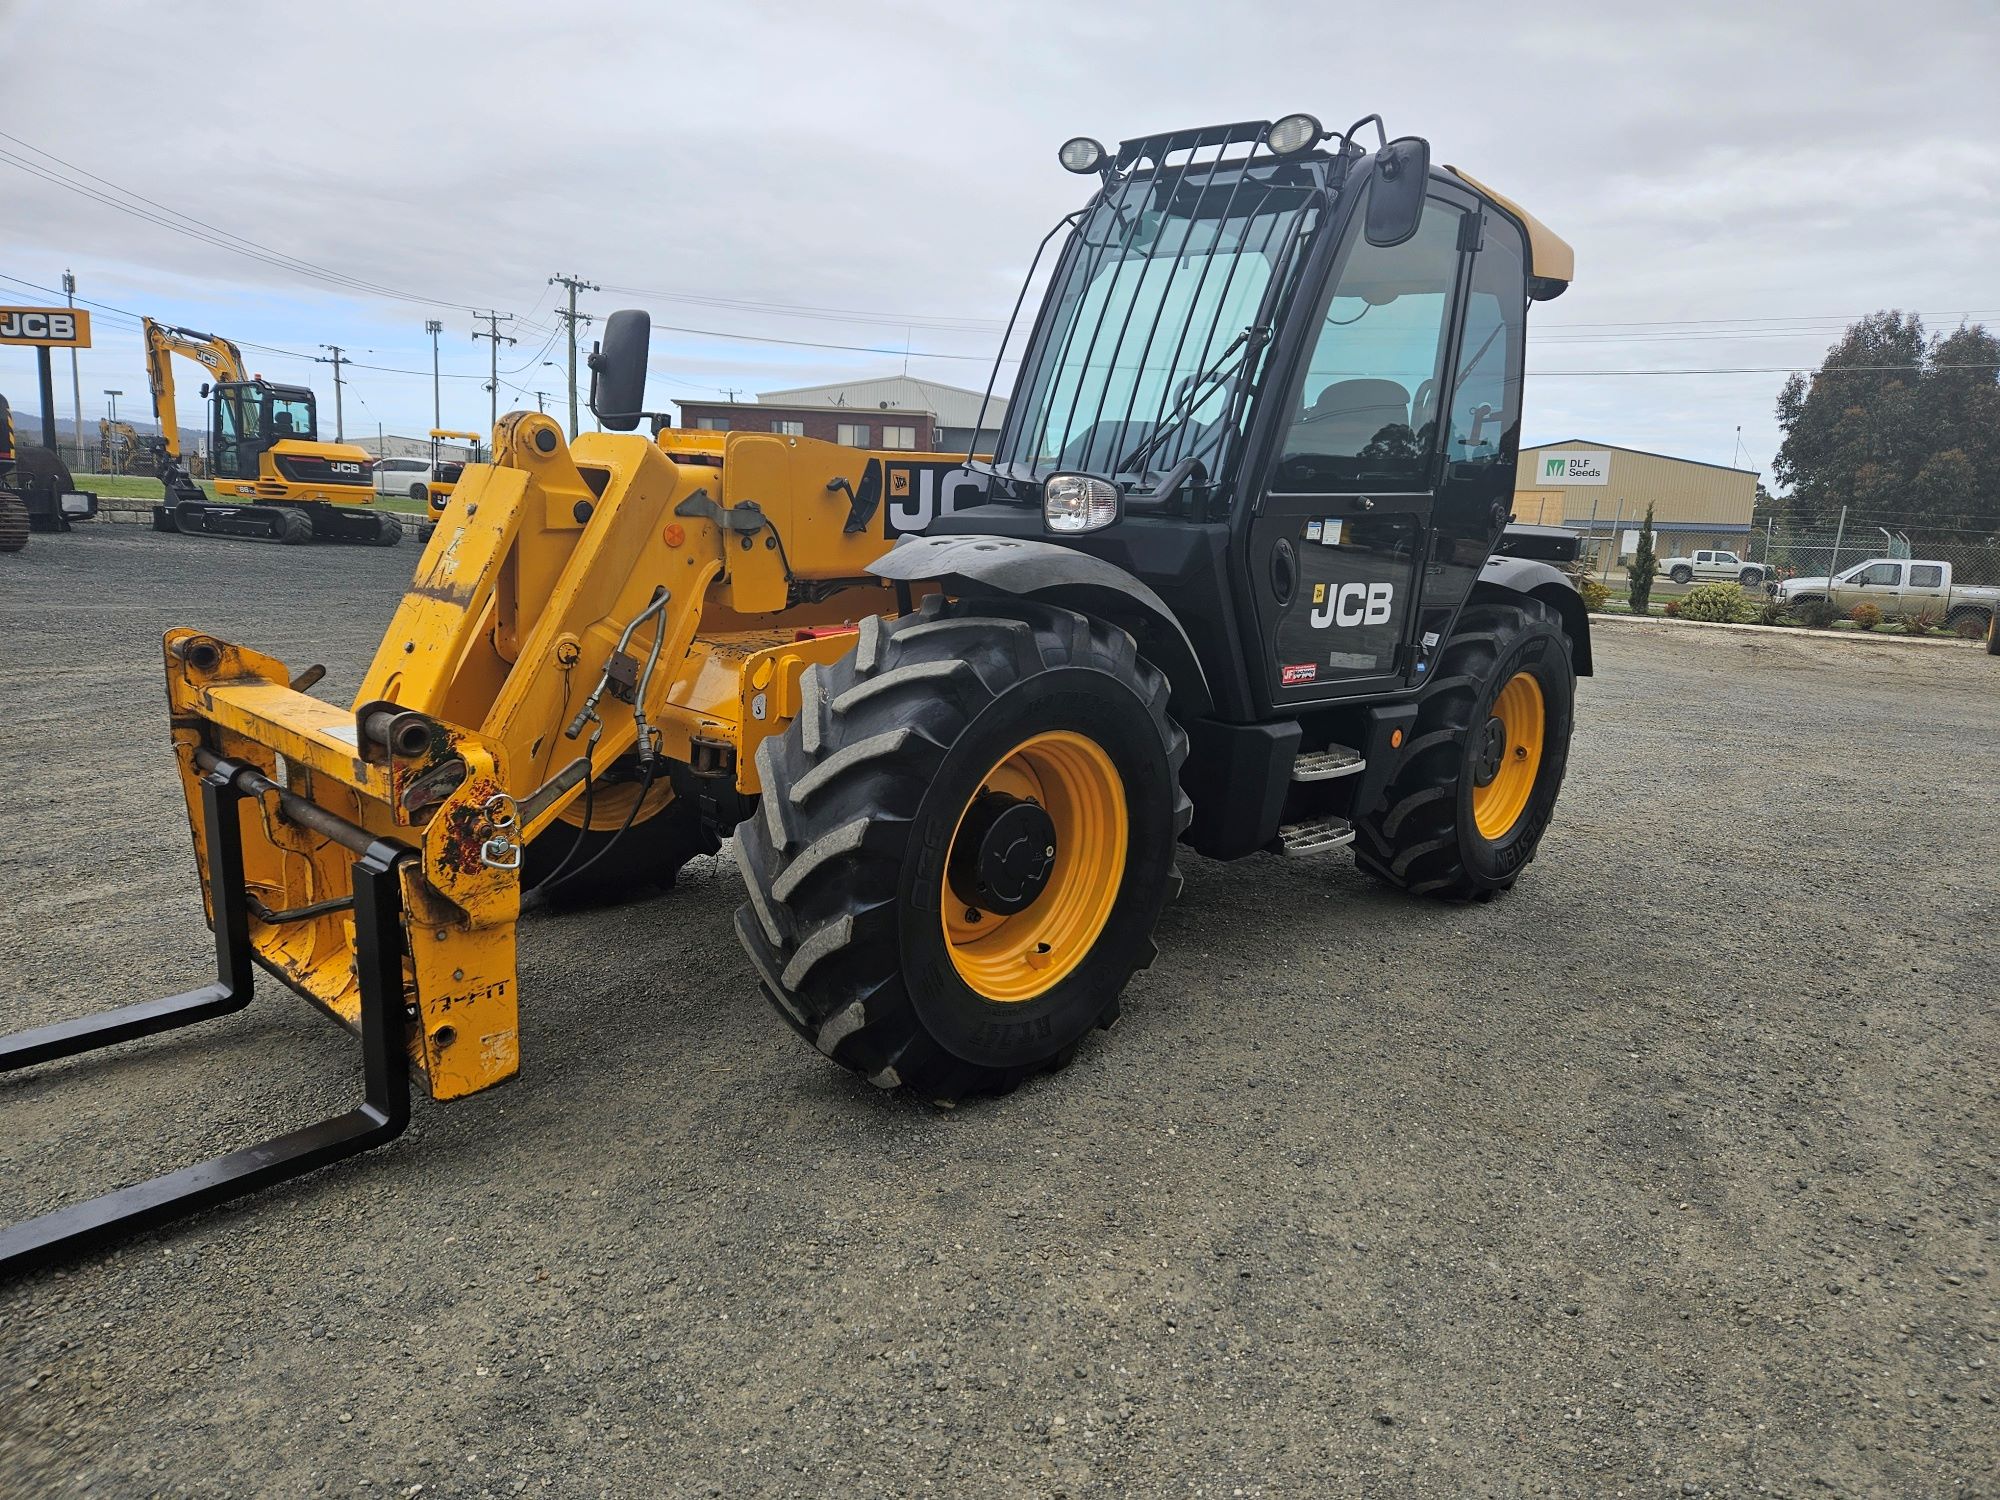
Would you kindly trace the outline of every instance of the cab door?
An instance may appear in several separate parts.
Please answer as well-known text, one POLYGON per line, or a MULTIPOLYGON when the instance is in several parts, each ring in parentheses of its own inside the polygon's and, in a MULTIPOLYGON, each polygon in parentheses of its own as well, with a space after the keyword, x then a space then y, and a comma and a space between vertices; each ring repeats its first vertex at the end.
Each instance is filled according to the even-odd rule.
MULTIPOLYGON (((1366 242, 1361 207, 1350 218, 1321 292, 1302 294, 1308 327, 1283 386, 1265 399, 1280 402, 1283 431, 1268 435, 1263 480, 1255 488, 1246 563, 1263 699, 1278 708, 1393 689, 1412 681, 1420 660, 1418 633, 1441 495, 1440 437, 1451 408, 1446 387, 1467 266, 1481 217, 1476 200, 1444 184, 1434 184, 1414 234, 1398 246, 1379 247, 1366 242)), ((1494 412, 1488 448, 1506 423, 1494 412)), ((1486 556, 1482 541, 1464 584, 1486 556)))
POLYGON ((1948 602, 1948 591, 1945 586, 1943 564, 1935 562, 1912 562, 1908 564, 1902 600, 1905 616, 1928 612, 1942 615, 1948 602))

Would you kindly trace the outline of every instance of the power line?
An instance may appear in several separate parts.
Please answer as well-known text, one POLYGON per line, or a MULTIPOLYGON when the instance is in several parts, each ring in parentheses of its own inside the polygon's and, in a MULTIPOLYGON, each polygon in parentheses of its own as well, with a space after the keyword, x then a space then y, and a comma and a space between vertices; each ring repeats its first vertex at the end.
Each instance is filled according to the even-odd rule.
POLYGON ((499 325, 503 322, 512 323, 514 315, 490 311, 474 314, 476 320, 485 320, 489 326, 486 332, 474 331, 472 336, 475 341, 483 338, 491 341, 491 377, 488 386, 490 397, 490 413, 489 434, 497 425, 497 396, 499 381, 499 374, 497 362, 499 345, 503 338, 510 347, 518 342, 513 336, 499 334, 499 325))
POLYGON ((919 327, 937 331, 995 332, 1004 327, 1004 320, 944 315, 875 312, 694 294, 625 286, 608 285, 601 289, 617 294, 652 298, 658 300, 818 321, 879 324, 905 328, 919 327))
POLYGON ((417 304, 473 310, 470 305, 431 297, 342 272, 250 239, 130 190, 12 135, 0 131, 0 137, 110 190, 109 194, 52 171, 13 152, 0 148, 0 160, 40 179, 128 215, 221 249, 268 265, 350 289, 417 304))
POLYGON ((341 372, 342 364, 351 362, 346 360, 341 346, 323 343, 320 347, 331 350, 331 358, 316 358, 316 362, 332 364, 336 398, 336 441, 344 443, 343 385, 341 372))
POLYGON ((568 429, 571 442, 578 436, 579 424, 576 369, 577 327, 578 322, 593 322, 591 315, 577 312, 576 300, 579 290, 602 290, 597 285, 574 276, 559 273, 550 277, 548 285, 564 285, 568 294, 567 309, 557 308, 554 315, 562 320, 567 332, 568 356, 568 429))

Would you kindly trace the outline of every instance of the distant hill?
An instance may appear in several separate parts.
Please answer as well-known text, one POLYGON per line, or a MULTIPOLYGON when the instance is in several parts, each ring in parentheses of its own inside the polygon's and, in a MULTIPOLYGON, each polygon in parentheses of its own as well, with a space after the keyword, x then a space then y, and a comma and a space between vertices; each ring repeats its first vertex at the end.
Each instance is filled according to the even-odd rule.
MULTIPOLYGON (((17 438, 23 441, 40 443, 41 417, 38 411, 25 408, 9 399, 17 438)), ((56 421, 57 438, 60 443, 72 444, 78 441, 70 416, 59 414, 56 421)), ((121 411, 120 420, 127 422, 142 436, 156 436, 160 430, 152 420, 126 416, 121 411)), ((94 445, 98 439, 97 417, 84 418, 83 443, 94 445)))

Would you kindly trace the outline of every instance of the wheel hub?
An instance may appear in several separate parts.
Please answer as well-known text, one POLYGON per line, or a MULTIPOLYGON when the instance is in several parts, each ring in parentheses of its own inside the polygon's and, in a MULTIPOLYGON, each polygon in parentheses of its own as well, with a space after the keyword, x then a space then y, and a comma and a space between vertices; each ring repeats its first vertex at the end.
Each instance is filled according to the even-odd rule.
POLYGON ((967 908, 1004 916, 1020 912, 1034 903, 1047 886, 1055 864, 1056 836, 1054 821, 1037 802, 986 790, 973 802, 954 841, 947 876, 952 893, 967 908))
POLYGON ((1507 739, 1505 724, 1499 716, 1489 717, 1484 726, 1475 752, 1473 768, 1475 786, 1486 787, 1494 781, 1504 760, 1507 739))

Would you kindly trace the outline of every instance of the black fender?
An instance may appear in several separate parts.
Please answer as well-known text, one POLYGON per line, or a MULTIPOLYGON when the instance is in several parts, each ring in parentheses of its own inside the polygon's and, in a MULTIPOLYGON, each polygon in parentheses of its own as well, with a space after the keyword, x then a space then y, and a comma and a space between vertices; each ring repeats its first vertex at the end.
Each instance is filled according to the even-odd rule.
POLYGON ((955 597, 1006 596, 1035 599, 1113 622, 1134 636, 1141 653, 1167 676, 1177 719, 1206 715, 1214 708, 1211 693, 1189 637, 1171 608, 1142 580, 1114 564, 1052 542, 992 535, 955 534, 923 537, 909 536, 867 566, 871 574, 897 583, 936 582, 955 597))
POLYGON ((1572 641, 1573 666, 1578 677, 1594 675, 1588 611, 1572 580, 1566 574, 1544 562, 1519 557, 1493 556, 1488 559, 1474 588, 1473 597, 1502 598, 1509 592, 1541 600, 1557 610, 1565 631, 1572 641))

